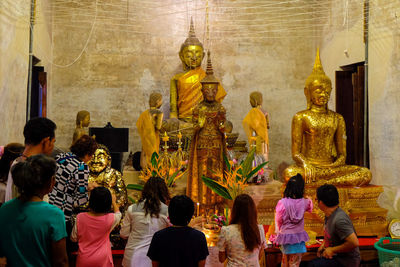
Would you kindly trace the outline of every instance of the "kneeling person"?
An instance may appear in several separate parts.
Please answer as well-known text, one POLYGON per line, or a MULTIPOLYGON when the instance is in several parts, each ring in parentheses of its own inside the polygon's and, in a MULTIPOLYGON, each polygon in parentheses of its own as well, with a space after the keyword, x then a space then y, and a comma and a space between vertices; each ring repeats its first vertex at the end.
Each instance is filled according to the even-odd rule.
POLYGON ((359 244, 352 221, 349 217, 339 206, 339 196, 338 191, 334 185, 326 184, 317 188, 317 199, 319 208, 325 213, 324 236, 324 241, 318 250, 316 255, 321 257, 310 262, 309 267, 313 267, 322 266, 327 267, 332 266, 336 267, 340 266, 351 267, 358 267, 360 264, 360 259, 359 244))

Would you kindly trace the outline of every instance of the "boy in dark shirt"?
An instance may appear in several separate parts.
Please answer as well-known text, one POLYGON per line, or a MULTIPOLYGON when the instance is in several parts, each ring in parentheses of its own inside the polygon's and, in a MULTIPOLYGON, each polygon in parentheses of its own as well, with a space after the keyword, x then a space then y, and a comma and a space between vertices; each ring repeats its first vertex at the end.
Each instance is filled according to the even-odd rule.
POLYGON ((188 226, 189 223, 194 213, 194 203, 190 198, 184 195, 172 197, 168 209, 170 221, 174 226, 166 228, 155 233, 152 239, 147 255, 152 261, 153 267, 201 267, 205 266, 206 259, 209 253, 205 236, 203 233, 188 226))

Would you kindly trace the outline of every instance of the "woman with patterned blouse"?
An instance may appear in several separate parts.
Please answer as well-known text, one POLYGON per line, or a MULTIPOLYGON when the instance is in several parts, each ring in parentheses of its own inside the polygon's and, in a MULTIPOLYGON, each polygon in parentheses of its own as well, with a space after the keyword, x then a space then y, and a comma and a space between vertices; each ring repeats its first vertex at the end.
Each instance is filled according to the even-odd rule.
POLYGON ((257 225, 257 212, 255 204, 252 198, 246 194, 241 194, 235 198, 231 215, 229 226, 222 227, 218 242, 219 254, 219 259, 221 263, 228 259, 226 267, 236 267, 240 266, 247 267, 259 267, 259 259, 266 247, 266 241, 263 228, 261 225, 257 225))
POLYGON ((74 207, 80 206, 88 202, 88 185, 89 169, 87 163, 92 157, 97 147, 96 141, 91 137, 87 135, 84 135, 74 143, 70 148, 71 152, 63 153, 56 156, 57 169, 56 174, 56 180, 55 185, 52 191, 49 195, 49 203, 59 207, 64 213, 67 226, 67 231, 72 229, 72 226, 70 222, 70 218, 74 207))

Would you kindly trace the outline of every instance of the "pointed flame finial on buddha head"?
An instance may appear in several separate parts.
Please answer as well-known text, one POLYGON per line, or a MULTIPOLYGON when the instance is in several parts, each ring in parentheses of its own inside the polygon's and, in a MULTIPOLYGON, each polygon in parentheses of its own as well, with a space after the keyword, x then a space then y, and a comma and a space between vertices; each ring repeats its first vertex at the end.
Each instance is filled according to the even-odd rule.
POLYGON ((312 86, 323 84, 323 85, 329 87, 331 90, 332 84, 330 78, 325 74, 320 58, 320 52, 318 47, 312 72, 308 77, 305 83, 304 93, 306 97, 307 101, 307 109, 311 109, 311 94, 310 90, 312 86))

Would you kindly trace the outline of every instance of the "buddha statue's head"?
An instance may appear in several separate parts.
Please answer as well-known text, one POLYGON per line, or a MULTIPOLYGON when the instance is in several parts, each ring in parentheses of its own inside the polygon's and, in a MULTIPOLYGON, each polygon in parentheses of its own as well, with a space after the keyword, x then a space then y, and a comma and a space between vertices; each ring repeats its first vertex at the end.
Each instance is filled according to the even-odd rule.
POLYGON ((82 110, 77 113, 76 122, 76 126, 81 127, 88 127, 90 123, 90 114, 89 112, 85 110, 82 110))
POLYGON ((110 153, 108 149, 105 145, 99 144, 98 143, 98 147, 95 152, 90 162, 88 163, 90 172, 91 173, 97 174, 102 172, 107 168, 111 168, 111 157, 110 153))
POLYGON ((182 61, 184 70, 194 69, 201 66, 202 61, 204 56, 204 51, 202 43, 199 40, 196 36, 194 31, 193 20, 191 19, 189 34, 188 39, 187 37, 185 41, 181 46, 179 54, 181 61, 182 61))
POLYGON ((326 75, 324 71, 320 60, 319 49, 317 49, 317 53, 312 73, 310 75, 307 79, 305 85, 304 91, 307 101, 307 109, 310 109, 312 104, 319 106, 326 106, 329 100, 332 89, 332 84, 330 78, 326 75))
POLYGON ((218 91, 218 84, 219 84, 218 80, 214 77, 211 59, 210 56, 210 51, 208 51, 207 67, 206 72, 206 76, 201 80, 203 97, 207 102, 210 102, 215 101, 216 95, 218 91))
POLYGON ((261 106, 263 101, 263 97, 261 93, 262 92, 255 91, 250 94, 250 103, 253 108, 259 106, 261 106))
POLYGON ((162 103, 162 95, 159 93, 151 93, 149 99, 149 104, 150 108, 157 108, 157 109, 161 107, 162 103))

